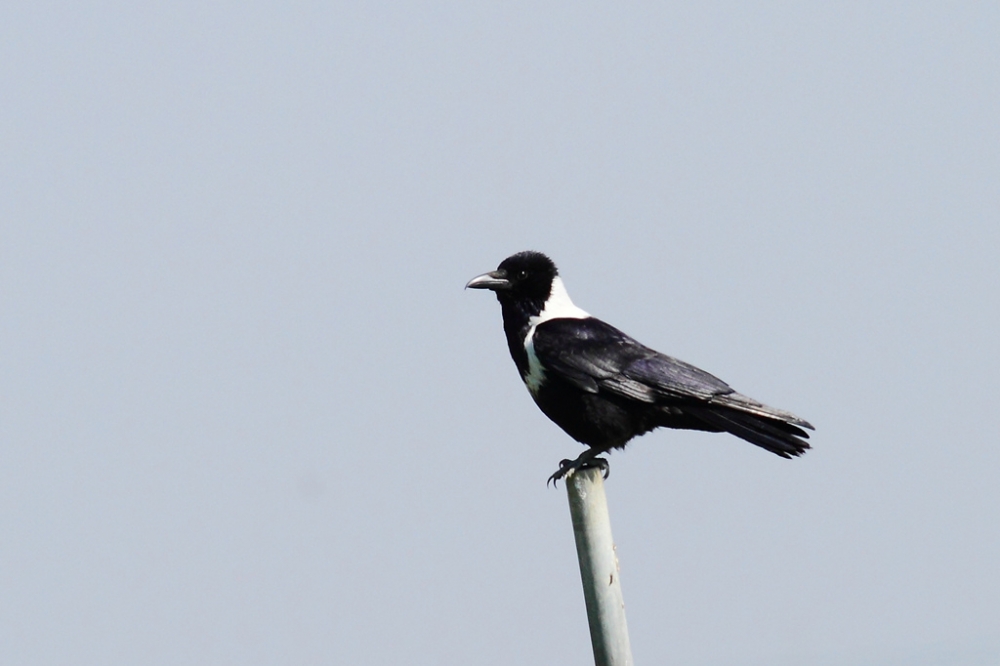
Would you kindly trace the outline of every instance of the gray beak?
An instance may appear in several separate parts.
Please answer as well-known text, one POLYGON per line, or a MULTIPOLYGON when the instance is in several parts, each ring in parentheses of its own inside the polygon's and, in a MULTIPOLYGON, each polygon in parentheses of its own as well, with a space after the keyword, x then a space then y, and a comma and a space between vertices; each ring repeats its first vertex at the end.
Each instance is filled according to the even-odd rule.
POLYGON ((466 288, 481 289, 487 289, 495 291, 510 289, 511 284, 507 277, 506 271, 502 270, 496 270, 473 278, 466 284, 466 288))

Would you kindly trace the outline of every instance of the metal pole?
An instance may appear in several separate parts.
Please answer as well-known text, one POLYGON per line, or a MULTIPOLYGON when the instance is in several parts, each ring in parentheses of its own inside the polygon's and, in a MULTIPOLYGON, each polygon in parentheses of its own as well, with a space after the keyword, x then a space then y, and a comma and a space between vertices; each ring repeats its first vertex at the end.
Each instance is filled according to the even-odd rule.
POLYGON ((619 575, 619 568, 611 531, 609 514, 604 489, 602 470, 597 468, 580 468, 566 479, 566 484, 580 568, 596 666, 633 666, 619 575))

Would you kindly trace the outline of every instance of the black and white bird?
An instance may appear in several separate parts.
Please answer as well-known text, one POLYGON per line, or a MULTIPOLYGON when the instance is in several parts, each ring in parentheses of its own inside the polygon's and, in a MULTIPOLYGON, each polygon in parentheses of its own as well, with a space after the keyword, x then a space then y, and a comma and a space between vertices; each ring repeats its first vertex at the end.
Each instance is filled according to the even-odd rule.
POLYGON ((563 460, 549 481, 557 481, 582 466, 599 465, 607 473, 607 462, 595 457, 616 448, 623 448, 631 439, 659 427, 717 432, 728 432, 784 458, 799 456, 810 448, 804 429, 815 429, 808 422, 788 412, 767 406, 732 389, 728 384, 701 369, 648 348, 621 331, 582 310, 572 302, 554 264, 546 255, 528 250, 506 258, 496 270, 471 279, 465 288, 494 290, 500 304, 509 350, 521 377, 538 407, 569 435, 590 448, 574 460, 563 460))

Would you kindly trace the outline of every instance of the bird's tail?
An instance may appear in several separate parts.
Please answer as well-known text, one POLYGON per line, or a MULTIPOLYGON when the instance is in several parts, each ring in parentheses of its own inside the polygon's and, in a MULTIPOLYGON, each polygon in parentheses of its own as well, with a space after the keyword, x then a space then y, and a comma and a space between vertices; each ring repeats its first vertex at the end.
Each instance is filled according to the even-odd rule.
POLYGON ((785 458, 801 455, 811 447, 807 441, 809 435, 804 429, 815 430, 811 424, 789 412, 769 407, 737 392, 712 397, 707 404, 697 409, 697 416, 709 425, 732 434, 785 458))

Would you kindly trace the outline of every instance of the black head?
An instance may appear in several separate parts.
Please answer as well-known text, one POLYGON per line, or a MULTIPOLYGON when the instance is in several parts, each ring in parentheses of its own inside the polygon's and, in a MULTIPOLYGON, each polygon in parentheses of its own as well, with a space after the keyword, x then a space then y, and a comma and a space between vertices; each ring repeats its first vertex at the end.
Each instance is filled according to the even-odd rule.
POLYGON ((500 300, 512 299, 536 302, 540 305, 548 299, 554 279, 559 275, 555 264, 544 254, 532 251, 525 251, 510 256, 501 262, 497 270, 478 276, 467 283, 466 288, 489 289, 495 292, 500 300))
POLYGON ((564 290, 552 288, 559 280, 555 264, 546 255, 527 250, 511 256, 501 262, 497 270, 478 276, 467 283, 466 288, 489 289, 495 293, 501 306, 504 328, 510 352, 523 378, 529 370, 529 361, 525 346, 525 340, 531 329, 531 321, 543 313, 554 291, 565 297, 563 306, 573 307, 564 290))

